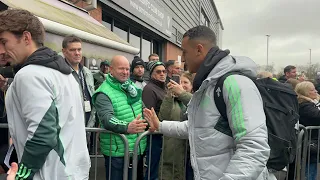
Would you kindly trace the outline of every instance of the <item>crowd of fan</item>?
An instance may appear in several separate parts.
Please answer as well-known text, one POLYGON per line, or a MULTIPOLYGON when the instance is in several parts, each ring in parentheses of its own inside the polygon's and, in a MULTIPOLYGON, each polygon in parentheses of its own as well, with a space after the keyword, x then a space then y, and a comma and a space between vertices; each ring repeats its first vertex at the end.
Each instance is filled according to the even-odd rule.
MULTIPOLYGON (((89 179, 90 160, 89 153, 93 148, 95 137, 85 131, 85 127, 100 127, 115 133, 124 134, 129 144, 129 151, 133 151, 137 138, 147 130, 152 131, 158 130, 166 136, 158 134, 150 135, 141 140, 138 147, 138 179, 197 179, 266 179, 271 180, 275 179, 272 169, 268 170, 267 163, 270 153, 266 120, 260 93, 250 77, 256 77, 256 64, 249 58, 238 56, 231 56, 229 50, 222 50, 217 46, 215 33, 207 26, 197 26, 188 30, 183 36, 182 46, 183 56, 187 63, 183 69, 178 61, 161 59, 157 54, 151 54, 146 62, 136 55, 131 63, 125 56, 116 55, 109 61, 101 62, 99 72, 93 75, 89 69, 81 64, 83 59, 81 39, 74 35, 66 36, 62 43, 63 57, 44 45, 44 28, 39 19, 27 11, 11 9, 0 13, 0 66, 5 66, 9 61, 14 67, 15 76, 13 80, 7 77, 0 76, 1 97, 0 97, 1 123, 8 123, 12 142, 8 142, 8 131, 1 130, 1 164, 0 173, 6 173, 8 163, 19 161, 18 167, 14 162, 11 170, 18 179, 48 179, 52 180, 81 179, 89 179), (214 93, 223 93, 228 117, 228 128, 216 127, 223 117, 215 105, 214 93), (231 72, 240 72, 247 75, 232 75, 227 78, 222 89, 215 92, 215 86, 220 77, 231 72), (13 144, 16 150, 7 164, 2 163, 9 144, 13 144), (146 162, 146 169, 144 173, 144 158, 146 162), (226 134, 231 130, 231 136, 226 134)), ((300 78, 296 81, 296 68, 288 65, 279 81, 292 85, 298 95, 300 110, 300 123, 306 126, 319 125, 320 109, 319 96, 313 83, 300 78)), ((105 159, 106 179, 123 179, 125 145, 119 136, 108 133, 100 133, 99 146, 105 159)), ((308 176, 313 180, 317 174, 317 152, 311 152, 312 159, 308 176)), ((271 73, 265 72, 259 74, 258 78, 273 78, 271 73)), ((316 140, 318 134, 312 134, 312 138, 316 140)), ((129 168, 129 178, 132 172, 129 168)))

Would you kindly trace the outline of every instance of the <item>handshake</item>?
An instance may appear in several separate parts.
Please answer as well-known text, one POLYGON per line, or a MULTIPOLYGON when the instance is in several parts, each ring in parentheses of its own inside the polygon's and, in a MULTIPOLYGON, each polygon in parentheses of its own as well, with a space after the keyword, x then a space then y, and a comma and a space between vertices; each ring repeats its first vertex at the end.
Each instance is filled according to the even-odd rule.
POLYGON ((158 131, 160 122, 153 108, 149 109, 145 108, 143 112, 144 116, 145 119, 140 119, 142 115, 138 115, 133 121, 128 124, 127 133, 132 134, 140 133, 144 132, 148 125, 149 123, 149 131, 151 132, 158 131))

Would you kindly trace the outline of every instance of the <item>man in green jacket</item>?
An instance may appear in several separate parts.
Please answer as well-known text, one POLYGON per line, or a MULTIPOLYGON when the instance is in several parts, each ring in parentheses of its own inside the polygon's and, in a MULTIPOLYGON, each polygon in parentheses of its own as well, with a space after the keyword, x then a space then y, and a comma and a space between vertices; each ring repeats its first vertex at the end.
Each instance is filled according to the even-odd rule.
MULTIPOLYGON (((147 125, 146 121, 141 119, 143 105, 142 102, 142 90, 136 87, 134 83, 129 80, 130 70, 129 61, 123 56, 114 56, 111 62, 110 71, 105 80, 101 85, 93 96, 93 102, 96 108, 101 127, 113 132, 116 133, 124 134, 128 140, 129 144, 129 151, 133 151, 135 142, 140 133, 144 132, 147 125)), ((100 144, 102 152, 105 158, 106 175, 106 179, 108 179, 110 174, 111 180, 123 179, 124 151, 125 151, 123 142, 119 136, 114 135, 107 133, 100 133, 100 144), (109 175, 109 167, 111 170, 109 175), (109 163, 110 159, 112 163, 109 163)), ((139 153, 143 155, 146 145, 146 140, 144 139, 140 142, 139 153)), ((129 178, 131 173, 129 168, 129 178)))

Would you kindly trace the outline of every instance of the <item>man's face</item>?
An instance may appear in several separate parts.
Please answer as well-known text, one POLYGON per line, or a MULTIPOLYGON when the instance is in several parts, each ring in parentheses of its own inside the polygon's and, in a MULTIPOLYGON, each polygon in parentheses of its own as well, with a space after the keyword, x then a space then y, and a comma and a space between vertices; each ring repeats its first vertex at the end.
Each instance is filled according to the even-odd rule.
POLYGON ((149 62, 154 61, 159 61, 159 57, 157 56, 150 56, 149 61, 149 62))
POLYGON ((120 82, 123 83, 129 79, 130 71, 129 73, 130 68, 130 65, 128 61, 126 60, 127 61, 121 60, 123 61, 119 61, 115 63, 110 67, 110 71, 111 75, 115 78, 120 82))
POLYGON ((165 82, 166 78, 166 70, 164 66, 160 65, 158 66, 156 66, 153 71, 152 74, 152 78, 159 81, 164 82, 165 82))
POLYGON ((176 74, 180 74, 180 65, 179 67, 178 63, 174 63, 176 64, 170 66, 169 69, 169 70, 172 75, 176 74))
POLYGON ((142 77, 144 73, 144 66, 140 65, 137 65, 133 70, 133 75, 134 75, 138 77, 142 77))
POLYGON ((0 44, 0 67, 2 67, 6 65, 7 63, 11 61, 11 58, 7 55, 3 44, 1 42, 0 44))
POLYGON ((297 72, 296 69, 291 69, 290 72, 287 72, 286 75, 288 78, 289 79, 290 78, 294 78, 295 79, 297 75, 296 72, 297 72))
POLYGON ((68 61, 70 64, 75 65, 80 63, 82 59, 82 44, 79 42, 74 42, 72 43, 68 43, 67 47, 62 50, 65 57, 68 61))
POLYGON ((105 73, 103 74, 108 74, 109 72, 109 66, 107 65, 102 65, 100 68, 101 72, 105 73))
POLYGON ((182 43, 181 48, 182 46, 183 53, 182 55, 188 65, 188 68, 189 72, 194 73, 196 73, 198 70, 206 55, 206 54, 203 50, 204 47, 200 44, 198 44, 195 42, 191 40, 189 40, 189 37, 184 37, 182 43))
MULTIPOLYGON (((0 51, 1 56, 3 56, 7 64, 7 61, 10 61, 11 65, 14 65, 21 64, 28 58, 29 54, 28 47, 27 45, 22 39, 24 35, 23 34, 21 38, 17 38, 13 33, 7 31, 0 33, 1 53, 0 51)), ((1 65, 5 63, 2 60, 1 65)))

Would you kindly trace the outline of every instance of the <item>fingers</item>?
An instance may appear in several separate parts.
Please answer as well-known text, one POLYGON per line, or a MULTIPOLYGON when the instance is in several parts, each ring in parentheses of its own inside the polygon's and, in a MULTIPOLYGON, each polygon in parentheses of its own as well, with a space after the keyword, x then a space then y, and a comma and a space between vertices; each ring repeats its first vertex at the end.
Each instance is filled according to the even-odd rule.
POLYGON ((136 120, 140 120, 141 116, 140 114, 134 119, 136 120))
POLYGON ((18 171, 18 167, 17 163, 12 163, 11 166, 10 170, 8 172, 7 180, 14 180, 17 172, 18 171))
POLYGON ((156 116, 156 113, 153 107, 152 106, 151 112, 152 110, 152 114, 156 116))
POLYGON ((170 83, 175 84, 173 85, 178 85, 178 83, 170 79, 170 83))

